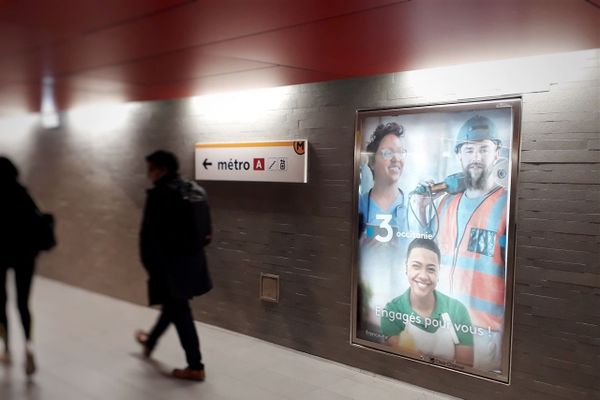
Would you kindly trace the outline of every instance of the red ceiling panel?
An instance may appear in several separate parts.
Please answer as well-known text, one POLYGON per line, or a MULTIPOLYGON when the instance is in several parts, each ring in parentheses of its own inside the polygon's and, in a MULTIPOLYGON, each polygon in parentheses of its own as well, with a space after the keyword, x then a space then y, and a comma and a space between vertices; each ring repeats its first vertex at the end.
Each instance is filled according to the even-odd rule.
POLYGON ((0 85, 0 116, 14 113, 16 114, 28 111, 38 110, 41 102, 41 93, 39 87, 39 85, 35 84, 22 83, 20 84, 0 85))
POLYGON ((112 97, 127 100, 165 99, 213 91, 308 82, 444 65, 600 47, 600 8, 585 0, 245 0, 149 0, 139 1, 103 0, 0 0, 0 108, 12 98, 29 97, 28 104, 39 104, 39 90, 42 77, 54 77, 57 102, 62 109, 91 99, 112 97))
POLYGON ((329 1, 315 0, 294 1, 286 0, 211 0, 213 1, 192 2, 166 12, 97 32, 63 44, 53 49, 53 65, 55 73, 75 72, 94 67, 112 64, 122 64, 166 52, 191 48, 234 38, 250 36, 263 32, 273 31, 291 25, 305 24, 311 21, 354 13, 361 9, 367 9, 400 2, 387 0, 358 1, 338 0, 329 1))
POLYGON ((0 3, 0 23, 13 24, 44 32, 55 37, 71 34, 86 34, 116 25, 129 23, 150 16, 156 16, 188 3, 193 3, 195 0, 146 0, 140 1, 106 0, 5 0, 0 3))
POLYGON ((226 57, 209 54, 201 48, 171 52, 125 64, 91 69, 76 75, 125 82, 135 85, 150 85, 156 83, 157 76, 162 76, 161 82, 176 82, 204 76, 223 74, 228 74, 235 72, 265 68, 275 66, 272 64, 257 62, 231 57, 226 57))
MULTIPOLYGON (((103 17, 88 12, 81 17, 86 23, 71 22, 71 32, 95 26, 103 26, 104 28, 60 40, 56 39, 52 46, 42 48, 37 52, 14 55, 20 60, 31 67, 26 70, 20 70, 17 76, 9 75, 11 80, 36 79, 41 74, 65 75, 103 66, 120 65, 168 52, 183 49, 192 49, 203 44, 275 30, 282 27, 354 13, 362 10, 407 0, 331 0, 327 1, 315 0, 294 1, 288 0, 212 0, 208 1, 197 1, 173 2, 178 6, 164 7, 160 12, 152 13, 153 8, 121 11, 126 12, 122 19, 118 17, 119 8, 103 17), (122 22, 112 24, 110 20, 122 22), (135 18, 138 14, 146 17, 135 18)), ((20 19, 12 18, 30 26, 40 22, 42 12, 47 12, 53 23, 46 26, 56 26, 58 21, 69 21, 60 10, 66 9, 69 16, 73 17, 78 13, 67 7, 49 7, 60 4, 62 0, 53 0, 32 15, 25 7, 18 8, 20 19)), ((106 5, 100 0, 86 0, 87 6, 78 6, 87 10, 114 6, 114 1, 106 5)), ((0 60, 0 73, 12 62, 6 60, 0 60)), ((0 11, 0 22, 4 20, 0 11)))
POLYGON ((337 78, 331 74, 276 66, 257 70, 243 71, 186 80, 185 82, 168 82, 146 86, 134 86, 115 83, 104 85, 102 81, 77 78, 58 79, 56 88, 57 92, 56 100, 58 109, 64 109, 75 106, 79 106, 98 101, 130 101, 154 99, 166 99, 186 97, 223 91, 252 89, 259 87, 270 87, 329 80, 337 78))
POLYGON ((40 32, 32 31, 27 28, 17 25, 4 23, 0 22, 0 57, 9 57, 14 53, 22 52, 26 49, 32 48, 42 41, 42 36, 40 32))
POLYGON ((270 87, 297 84, 300 83, 322 81, 336 79, 336 76, 328 73, 303 70, 294 68, 274 66, 273 67, 249 71, 244 71, 228 74, 211 76, 198 79, 187 80, 184 85, 177 83, 158 84, 151 86, 139 88, 131 92, 132 98, 139 99, 153 98, 159 94, 167 93, 169 98, 184 97, 230 90, 242 90, 251 89, 259 87, 270 87))
POLYGON ((418 0, 410 3, 375 9, 335 19, 217 43, 206 47, 208 51, 222 55, 233 55, 265 62, 297 66, 331 72, 342 71, 347 75, 364 75, 472 61, 479 61, 593 47, 598 44, 598 12, 583 2, 554 1, 563 5, 549 10, 547 0, 505 0, 496 2, 476 0, 418 0), (295 47, 288 47, 285 43, 293 43, 295 47), (549 21, 562 21, 558 25, 549 21), (541 13, 547 14, 541 19, 541 13))
POLYGON ((41 75, 53 73, 54 49, 59 48, 66 43, 88 36, 99 30, 134 22, 134 21, 169 11, 190 1, 191 0, 156 0, 134 1, 110 0, 101 1, 93 0, 37 0, 3 0, 0 4, 0 81, 9 82, 39 79, 41 75))

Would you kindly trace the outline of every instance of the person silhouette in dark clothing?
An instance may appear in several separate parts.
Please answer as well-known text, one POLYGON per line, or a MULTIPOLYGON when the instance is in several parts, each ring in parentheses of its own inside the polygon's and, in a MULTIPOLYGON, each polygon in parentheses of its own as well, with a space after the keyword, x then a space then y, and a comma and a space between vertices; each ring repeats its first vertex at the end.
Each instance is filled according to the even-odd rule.
POLYGON ((140 252, 142 263, 148 274, 148 293, 150 305, 162 304, 162 311, 155 325, 149 333, 140 330, 136 332, 135 338, 143 347, 143 354, 149 358, 159 339, 172 322, 175 326, 182 346, 186 354, 187 368, 173 370, 172 375, 176 378, 200 381, 205 380, 205 372, 201 357, 199 341, 189 303, 190 299, 208 292, 212 287, 203 247, 210 241, 211 225, 206 193, 196 182, 183 180, 178 174, 178 162, 176 156, 169 152, 159 150, 145 157, 148 165, 147 176, 154 186, 148 190, 140 236, 140 252))
POLYGON ((0 303, 0 336, 4 347, 0 357, 0 361, 9 364, 11 360, 7 312, 6 308, 7 300, 7 273, 9 269, 13 269, 15 278, 18 310, 20 315, 26 341, 25 356, 25 371, 28 376, 33 374, 36 369, 33 352, 31 328, 32 320, 28 304, 35 266, 36 257, 39 251, 35 241, 35 228, 39 212, 37 206, 27 191, 18 181, 18 171, 14 164, 6 157, 0 157, 0 303))

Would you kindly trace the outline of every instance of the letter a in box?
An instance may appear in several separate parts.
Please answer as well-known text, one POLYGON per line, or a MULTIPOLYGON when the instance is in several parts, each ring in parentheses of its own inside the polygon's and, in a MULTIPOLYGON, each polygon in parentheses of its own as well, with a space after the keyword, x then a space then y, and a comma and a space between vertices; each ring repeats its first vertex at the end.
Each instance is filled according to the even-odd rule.
POLYGON ((256 170, 263 171, 265 170, 264 163, 265 163, 265 159, 263 158, 254 158, 253 161, 253 169, 256 170))

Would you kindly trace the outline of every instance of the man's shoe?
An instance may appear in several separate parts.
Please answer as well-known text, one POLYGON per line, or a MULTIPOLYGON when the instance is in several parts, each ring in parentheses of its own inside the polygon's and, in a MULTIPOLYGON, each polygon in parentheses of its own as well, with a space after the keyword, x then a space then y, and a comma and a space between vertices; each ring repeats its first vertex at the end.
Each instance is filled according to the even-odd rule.
POLYGON ((10 365, 12 361, 12 360, 10 352, 5 352, 7 351, 0 353, 0 364, 10 365))
POLYGON ((174 378, 187 380, 200 381, 204 381, 206 376, 204 369, 199 370, 195 370, 188 368, 184 369, 175 369, 172 371, 172 375, 174 378))
POLYGON ((149 334, 141 330, 137 330, 134 335, 136 342, 143 346, 143 354, 145 358, 150 358, 153 351, 154 350, 147 345, 148 338, 149 334))
POLYGON ((36 370, 36 367, 35 360, 33 355, 34 354, 27 350, 26 355, 25 372, 27 376, 30 376, 34 374, 36 370))

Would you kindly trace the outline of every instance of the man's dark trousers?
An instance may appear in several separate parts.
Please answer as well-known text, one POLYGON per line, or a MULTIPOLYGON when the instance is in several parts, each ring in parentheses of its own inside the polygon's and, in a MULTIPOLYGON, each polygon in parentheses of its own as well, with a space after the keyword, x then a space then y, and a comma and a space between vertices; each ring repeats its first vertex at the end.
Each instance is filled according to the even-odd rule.
POLYGON ((175 325, 181 344, 185 352, 188 365, 189 368, 195 370, 203 370, 204 366, 201 361, 201 355, 199 341, 188 300, 182 299, 168 298, 163 302, 162 311, 155 325, 151 331, 146 345, 149 349, 153 349, 156 345, 160 337, 164 334, 170 323, 175 325))

